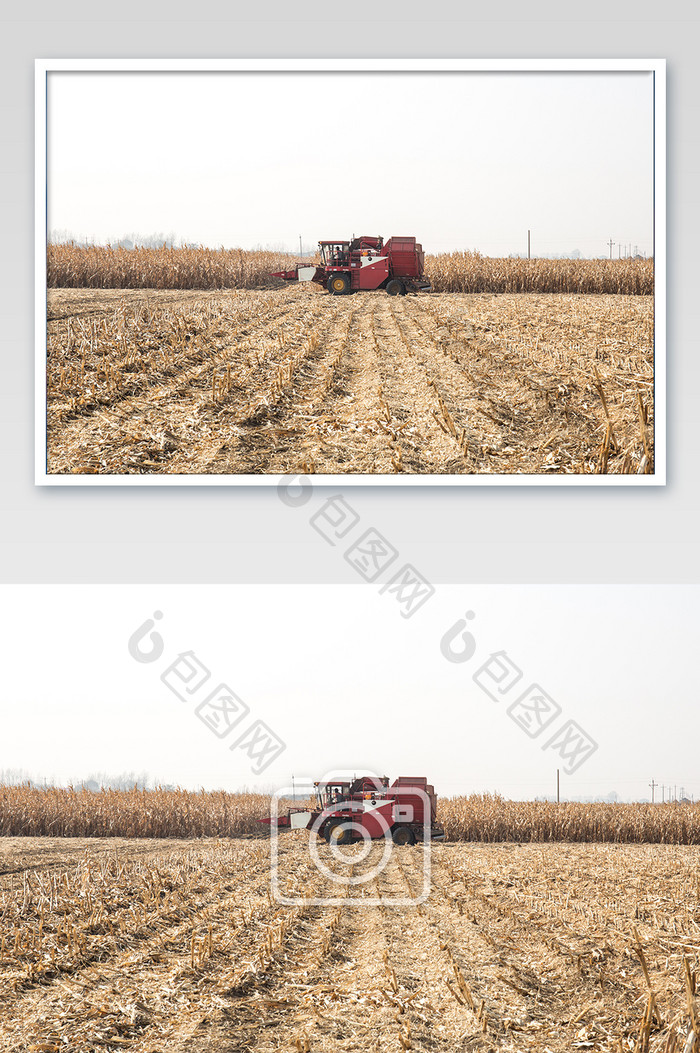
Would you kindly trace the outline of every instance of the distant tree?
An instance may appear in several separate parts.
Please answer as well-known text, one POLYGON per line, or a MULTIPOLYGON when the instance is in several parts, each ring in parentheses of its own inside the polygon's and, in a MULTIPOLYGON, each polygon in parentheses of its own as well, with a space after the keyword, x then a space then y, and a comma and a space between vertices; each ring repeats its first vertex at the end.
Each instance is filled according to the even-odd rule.
POLYGON ((0 784, 10 786, 16 786, 28 783, 32 785, 37 785, 31 778, 29 773, 25 770, 20 768, 16 769, 12 768, 0 769, 0 784))
POLYGON ((143 236, 135 235, 133 240, 136 246, 146 248, 161 248, 164 244, 168 247, 174 247, 176 240, 176 235, 172 232, 168 234, 158 233, 143 236))
POLYGON ((115 775, 110 775, 102 772, 90 773, 86 778, 74 781, 73 785, 78 785, 92 791, 97 791, 101 789, 130 790, 135 786, 139 789, 147 789, 152 784, 147 772, 136 773, 131 771, 115 775))
POLYGON ((66 229, 55 229, 49 232, 49 242, 55 244, 65 244, 77 240, 72 233, 66 229))

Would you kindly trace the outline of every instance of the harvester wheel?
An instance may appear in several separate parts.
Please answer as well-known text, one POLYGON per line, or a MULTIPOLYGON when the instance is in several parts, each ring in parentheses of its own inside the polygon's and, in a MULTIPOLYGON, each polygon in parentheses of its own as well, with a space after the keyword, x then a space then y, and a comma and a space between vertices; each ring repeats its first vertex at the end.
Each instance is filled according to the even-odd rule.
POLYGON ((397 279, 393 279, 387 284, 386 289, 387 293, 392 296, 405 294, 405 289, 402 282, 397 279))
POLYGON ((343 273, 335 273, 328 279, 327 286, 329 292, 334 295, 341 295, 347 293, 350 287, 350 280, 348 275, 343 273))
POLYGON ((329 843, 334 842, 338 845, 345 845, 349 844, 354 840, 354 836, 352 824, 348 822, 336 822, 328 827, 326 836, 329 843))
POLYGON ((392 838, 395 844, 400 845, 411 845, 415 844, 415 837, 413 832, 409 827, 399 826, 393 832, 392 838))

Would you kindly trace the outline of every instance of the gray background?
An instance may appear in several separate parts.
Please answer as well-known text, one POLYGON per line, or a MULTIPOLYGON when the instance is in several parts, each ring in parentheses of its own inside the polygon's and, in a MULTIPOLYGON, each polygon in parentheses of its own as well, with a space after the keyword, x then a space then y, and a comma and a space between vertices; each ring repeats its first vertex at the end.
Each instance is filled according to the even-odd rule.
MULTIPOLYGON (((273 2, 254 8, 230 3, 125 3, 102 11, 92 1, 34 4, 32 20, 2 18, 0 203, 5 245, 0 257, 3 361, 2 408, 2 580, 9 582, 169 581, 208 582, 357 582, 354 569, 312 530, 307 519, 334 490, 316 490, 305 508, 286 508, 273 488, 165 487, 36 488, 33 483, 33 414, 34 58, 39 57, 385 57, 656 57, 668 59, 667 354, 668 398, 668 485, 664 488, 622 489, 578 487, 348 488, 347 496, 365 528, 375 527, 433 582, 675 582, 700 580, 697 426, 699 373, 697 267, 700 165, 697 18, 684 17, 691 5, 665 3, 661 20, 657 3, 591 3, 573 12, 560 2, 498 3, 499 22, 486 17, 483 5, 433 4, 429 20, 425 2, 375 6, 376 18, 368 16, 369 4, 315 7, 273 2)), ((469 116, 455 114, 455 134, 468 134, 469 116)), ((349 139, 361 134, 361 120, 347 114, 349 139)), ((225 134, 237 134, 234 112, 225 134)), ((173 143, 173 161, 187 142, 173 143)))

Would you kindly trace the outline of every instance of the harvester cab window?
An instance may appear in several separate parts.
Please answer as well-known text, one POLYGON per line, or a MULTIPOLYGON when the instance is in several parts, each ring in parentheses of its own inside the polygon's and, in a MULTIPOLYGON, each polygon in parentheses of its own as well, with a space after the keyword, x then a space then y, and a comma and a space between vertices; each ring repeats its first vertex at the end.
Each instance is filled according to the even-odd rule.
POLYGON ((318 791, 318 799, 321 807, 327 807, 336 803, 342 800, 342 787, 338 785, 326 785, 323 789, 318 791))
POLYGON ((345 244, 341 243, 327 244, 323 246, 322 255, 324 265, 329 266, 335 266, 343 264, 346 260, 345 244))

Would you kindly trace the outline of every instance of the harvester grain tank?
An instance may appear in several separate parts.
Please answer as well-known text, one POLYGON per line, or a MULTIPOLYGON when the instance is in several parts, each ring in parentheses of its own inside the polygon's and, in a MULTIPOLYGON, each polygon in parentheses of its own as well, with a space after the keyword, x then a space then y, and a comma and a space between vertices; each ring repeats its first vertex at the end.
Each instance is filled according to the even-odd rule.
POLYGON ((299 265, 287 271, 272 272, 272 276, 288 281, 310 281, 320 285, 334 295, 340 295, 361 290, 385 289, 389 295, 403 295, 409 292, 428 291, 431 283, 424 277, 424 255, 422 247, 413 236, 392 237, 385 243, 382 237, 363 236, 349 240, 324 240, 319 242, 320 265, 299 265))
POLYGON ((331 778, 315 783, 315 806, 303 808, 293 807, 284 815, 258 820, 262 823, 276 825, 277 831, 305 829, 314 831, 326 841, 343 844, 362 839, 376 840, 386 837, 401 845, 419 843, 427 837, 434 840, 444 839, 445 833, 436 816, 437 796, 425 777, 399 777, 390 785, 387 777, 362 776, 353 780, 331 778))

